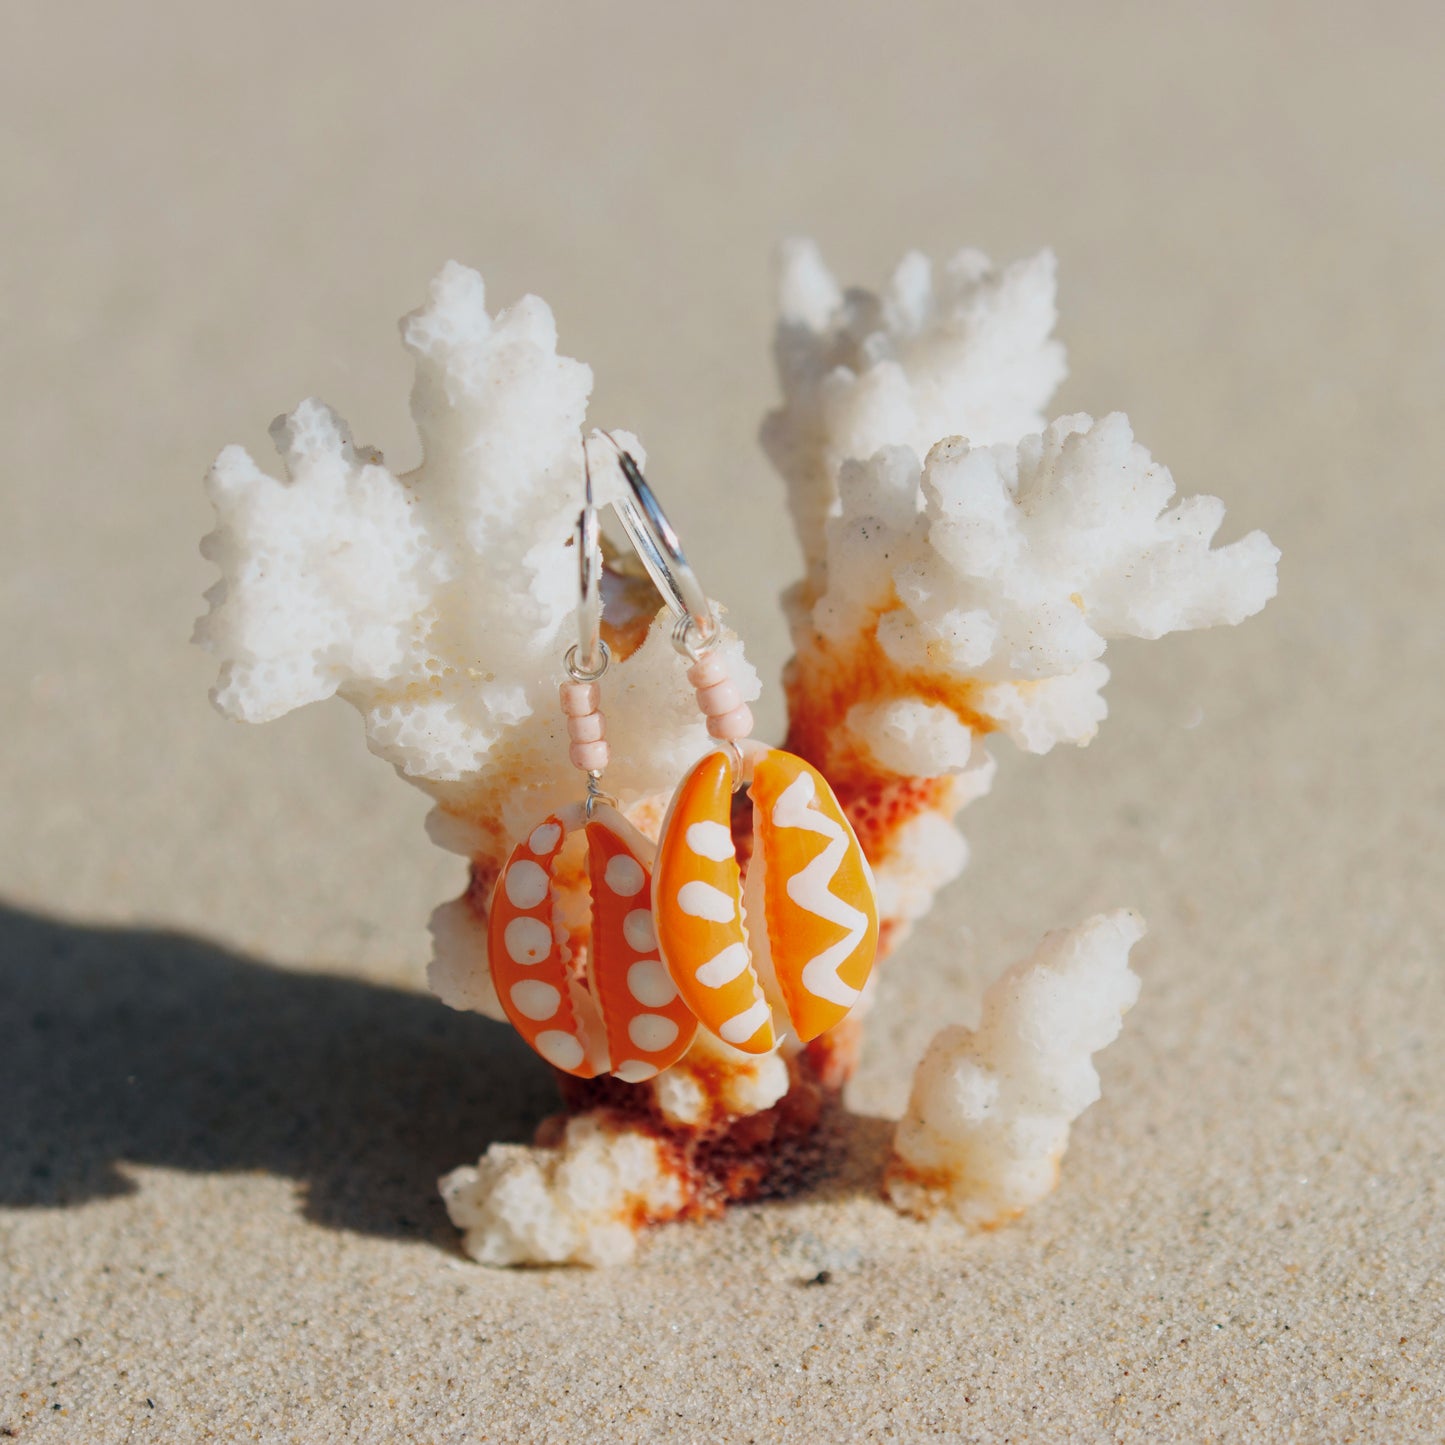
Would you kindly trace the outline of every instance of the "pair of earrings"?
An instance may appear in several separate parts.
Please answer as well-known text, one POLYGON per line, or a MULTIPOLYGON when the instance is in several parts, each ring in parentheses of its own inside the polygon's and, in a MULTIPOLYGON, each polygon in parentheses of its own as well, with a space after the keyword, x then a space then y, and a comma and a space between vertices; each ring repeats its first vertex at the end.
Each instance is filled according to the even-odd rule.
POLYGON ((567 719, 571 763, 587 775, 585 798, 541 820, 514 850, 496 885, 489 921, 489 966, 503 1009, 526 1042, 553 1066, 585 1079, 606 1073, 633 1084, 653 1077, 683 1057, 700 1026, 747 1054, 768 1054, 789 1029, 804 1044, 838 1023, 858 1001, 876 956, 878 925, 873 876, 854 833, 825 778, 801 758, 751 740, 752 717, 718 652, 722 627, 634 458, 619 447, 619 463, 630 493, 616 508, 624 529, 676 619, 673 638, 716 747, 692 766, 676 789, 656 846, 622 815, 600 785, 609 757, 599 686, 611 659, 601 635, 601 532, 586 466, 586 503, 579 518, 579 641, 567 652, 559 703, 567 719), (554 872, 564 843, 578 829, 585 830, 592 909, 590 947, 574 964, 566 929, 555 920, 554 872), (731 829, 733 794, 746 785, 753 805, 752 852, 744 884, 731 829))

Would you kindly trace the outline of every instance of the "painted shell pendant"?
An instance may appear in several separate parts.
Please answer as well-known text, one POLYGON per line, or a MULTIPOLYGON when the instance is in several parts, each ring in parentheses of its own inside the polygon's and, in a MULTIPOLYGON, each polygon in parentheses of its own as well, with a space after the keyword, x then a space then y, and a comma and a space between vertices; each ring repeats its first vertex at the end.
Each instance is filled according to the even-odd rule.
POLYGON ((680 1058, 693 1041, 697 1024, 660 959, 651 908, 653 844, 610 805, 596 805, 589 820, 580 803, 544 819, 514 850, 496 885, 489 921, 489 956, 493 982, 507 1016, 527 1044, 556 1068, 585 1079, 608 1073, 632 1084, 650 1079, 680 1058), (567 930, 555 918, 554 872, 567 835, 585 827, 592 910, 591 941, 580 967, 575 964, 567 930))
POLYGON ((653 913, 660 952, 681 998, 704 1026, 731 1045, 754 1055, 768 1052, 778 1044, 776 1017, 804 1044, 837 1024, 857 1003, 874 963, 879 933, 874 878, 857 838, 826 780, 804 760, 784 751, 747 742, 737 751, 754 809, 753 851, 747 874, 746 902, 730 826, 736 762, 726 751, 711 752, 695 765, 680 784, 663 827, 653 878, 653 913))

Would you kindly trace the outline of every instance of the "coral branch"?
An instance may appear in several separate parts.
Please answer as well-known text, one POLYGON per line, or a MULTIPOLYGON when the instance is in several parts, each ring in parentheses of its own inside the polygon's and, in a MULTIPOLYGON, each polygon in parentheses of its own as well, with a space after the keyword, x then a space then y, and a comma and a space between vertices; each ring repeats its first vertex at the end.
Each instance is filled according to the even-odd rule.
POLYGON ((936 276, 927 257, 910 252, 879 294, 839 287, 812 242, 797 239, 783 247, 775 355, 785 403, 763 423, 763 445, 788 483, 790 504, 809 564, 821 560, 825 522, 835 512, 838 473, 846 461, 869 458, 887 445, 905 446, 920 458, 942 437, 967 436, 980 445, 1013 441, 1044 426, 1043 409, 1065 373, 1064 349, 1051 335, 1056 319, 1054 258, 1046 252, 996 273, 982 252, 960 250, 936 276))
POLYGON ((453 1221, 463 1232, 464 1249, 480 1262, 496 1265, 564 1263, 607 1265, 623 1262, 634 1253, 639 1222, 659 1222, 681 1213, 684 1190, 663 1142, 639 1131, 626 1119, 613 1121, 601 1110, 569 1120, 559 1145, 541 1150, 513 1145, 494 1145, 476 1167, 459 1167, 440 1181, 440 1191, 453 1221))
MULTIPOLYGON (((229 716, 259 722, 336 693, 361 711, 370 748, 436 801, 428 830, 435 841, 472 861, 473 886, 433 919, 432 987, 450 1004, 502 1017, 490 986, 485 945, 485 905, 497 867, 529 824, 573 798, 577 784, 556 699, 576 609, 576 555, 570 544, 583 486, 580 436, 592 380, 589 367, 557 354, 555 325, 545 302, 530 296, 492 318, 479 274, 451 262, 432 283, 429 305, 402 321, 402 340, 417 362, 412 407, 425 455, 420 467, 398 478, 373 449, 354 447, 345 424, 320 402, 307 400, 271 428, 287 468, 284 482, 268 477, 238 446, 225 449, 207 479, 219 522, 202 547, 223 573, 195 636, 221 660, 214 703, 229 716)), ((607 690, 613 736, 626 740, 608 774, 609 788, 645 820, 710 741, 663 628, 647 628, 659 605, 653 595, 645 617, 627 616, 607 690)), ((761 686, 730 634, 722 652, 746 699, 761 686)), ((616 475, 600 469, 595 477, 599 503, 617 495, 616 475)))
POLYGON ((764 442, 788 479, 810 573, 788 597, 796 653, 787 673, 791 746, 829 776, 878 871, 881 909, 896 938, 967 859, 961 840, 948 841, 953 814, 992 783, 992 765, 982 740, 999 731, 1028 753, 1090 741, 1105 714, 1103 653, 1109 639, 1239 622, 1274 595, 1277 550, 1261 532, 1211 551, 1224 508, 1215 498, 1197 497, 1172 505, 1174 480, 1134 439, 1126 417, 1065 417, 1044 428, 1040 411, 1063 371, 1062 350, 1047 337, 1054 316, 1052 259, 1044 255, 994 274, 977 252, 959 253, 936 284, 926 259, 908 256, 880 297, 837 288, 812 247, 798 244, 786 253, 777 351, 786 404, 764 424, 764 442))
POLYGON ((822 1164, 826 1120, 837 1112, 840 1091, 856 1062, 858 1027, 850 1020, 803 1049, 758 1059, 702 1034, 685 1059, 646 1089, 605 1077, 585 1081, 562 1075, 564 1098, 574 1113, 543 1122, 535 1146, 493 1145, 474 1168, 457 1169, 440 1181, 441 1191, 468 1253, 487 1264, 530 1264, 568 1262, 603 1265, 630 1259, 641 1227, 677 1218, 713 1218, 732 1202, 790 1195, 808 1184, 822 1164))
POLYGON ((1138 915, 1122 910, 1047 936, 1034 956, 1011 967, 987 992, 978 1029, 946 1028, 935 1037, 918 1068, 907 1113, 898 1128, 884 1189, 899 1209, 924 1217, 946 1210, 972 1228, 992 1228, 1016 1217, 1054 1188, 1072 1122, 1099 1097, 1100 1084, 1090 1057, 1118 1037, 1123 1015, 1137 999, 1140 981, 1127 965, 1130 948, 1145 932, 1138 915))

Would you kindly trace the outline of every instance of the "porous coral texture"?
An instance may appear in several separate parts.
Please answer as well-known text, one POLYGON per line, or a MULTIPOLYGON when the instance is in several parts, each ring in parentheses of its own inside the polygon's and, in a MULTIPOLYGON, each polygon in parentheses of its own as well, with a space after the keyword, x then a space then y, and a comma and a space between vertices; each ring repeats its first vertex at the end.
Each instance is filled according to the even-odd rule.
POLYGON ((442 1195, 452 1220, 463 1233, 464 1249, 480 1262, 497 1265, 565 1263, 608 1265, 626 1261, 634 1253, 639 1221, 660 1221, 681 1212, 683 1187, 661 1141, 638 1131, 628 1120, 611 1121, 602 1110, 570 1120, 559 1145, 544 1149, 494 1144, 476 1167, 459 1167, 439 1181, 442 1195))
POLYGON ((457 1169, 439 1181, 444 1201, 470 1255, 491 1264, 616 1263, 631 1257, 640 1227, 676 1218, 709 1218, 737 1200, 785 1196, 805 1187, 821 1167, 828 1140, 823 1124, 836 1113, 840 1089, 856 1063, 857 1025, 849 1020, 812 1044, 760 1057, 745 1055, 704 1032, 685 1058, 645 1090, 610 1077, 589 1081, 562 1075, 563 1097, 575 1113, 543 1121, 534 1146, 492 1145, 476 1166, 457 1169))
MULTIPOLYGON (((876 870, 885 953, 967 860, 953 816, 994 779, 986 737, 1000 732, 1028 753, 1090 740, 1102 716, 1107 641, 1240 621, 1274 595, 1276 550, 1260 533, 1212 548, 1224 509, 1213 497, 1174 501, 1172 477, 1135 440, 1124 416, 1044 418, 1065 363, 1054 328, 1054 262, 1047 253, 997 272, 979 252, 964 250, 940 268, 910 254, 880 293, 840 289, 809 242, 785 248, 776 354, 784 401, 764 424, 763 443, 784 477, 808 569, 786 598, 796 653, 786 672, 790 747, 828 775, 876 870)), ((370 747, 434 799, 430 836, 471 861, 470 887, 433 916, 432 989, 449 1004, 501 1017, 486 959, 486 915, 496 873, 517 837, 579 791, 555 697, 578 603, 573 531, 583 484, 581 433, 592 379, 587 366, 559 355, 551 311, 534 296, 491 316, 478 274, 451 262, 401 332, 417 366, 412 406, 425 455, 417 469, 398 477, 320 402, 307 401, 273 427, 286 476, 275 480, 235 446, 221 453, 207 481, 219 522, 203 546, 222 572, 196 636, 220 658, 216 706, 251 722, 336 694, 362 712, 370 747)), ((495 1261, 620 1259, 636 1226, 798 1186, 817 1156, 810 1139, 835 1105, 858 1046, 856 1018, 825 1039, 762 1062, 703 1038, 675 1069, 644 1085, 563 1080, 574 1123, 530 1152, 504 1145, 445 1184, 448 1205, 476 1257, 495 1261)), ((610 569, 603 631, 615 649, 603 700, 616 750, 605 782, 637 825, 654 835, 672 786, 710 744, 681 664, 631 580, 610 569)), ((970 1144, 968 1168, 940 1167, 927 1198, 979 1223, 1026 1197, 1024 1155, 970 1144)), ((560 915, 579 971, 586 954, 587 916, 581 865, 563 853, 560 915)), ((1037 1061, 1078 1059, 1078 1033, 1057 1019, 1037 1061)), ((722 651, 746 701, 760 685, 730 632, 722 651)), ((920 1104, 929 1123, 905 1131, 916 1154, 927 1131, 945 1159, 944 1114, 920 1104)), ((599 502, 618 496, 616 466, 593 462, 599 502)), ((918 1203, 896 1169, 890 1189, 910 1209, 918 1203)), ((733 831, 745 859, 750 821, 740 810, 733 831)), ((1106 975, 1083 969, 1085 993, 1106 975)))
POLYGON ((1063 350, 1049 335, 1054 319, 1054 263, 1047 253, 995 273, 977 252, 961 252, 936 276, 925 257, 908 256, 880 295, 839 288, 812 246, 800 242, 786 251, 776 352, 785 403, 764 423, 764 442, 789 483, 809 575, 789 596, 796 655, 789 669, 790 745, 825 771, 851 812, 879 876, 881 912, 898 926, 927 909, 938 886, 962 869, 967 852, 937 824, 989 788, 993 767, 981 740, 999 731, 1028 753, 1090 741, 1106 712, 1102 655, 1109 640, 1237 622, 1259 610, 1274 593, 1277 550, 1261 532, 1211 549, 1225 509, 1211 496, 1175 501, 1173 477, 1136 442, 1125 416, 1068 416, 1044 426, 1042 409, 1063 373, 1063 350))
MULTIPOLYGON (((362 713, 370 748, 436 800, 428 829, 435 842, 472 860, 476 885, 433 917, 432 988, 449 1004, 504 1018, 491 989, 485 942, 485 907, 491 880, 513 844, 536 820, 579 795, 556 698, 564 654, 575 639, 578 564, 571 540, 583 494, 582 428, 592 379, 589 367, 558 354, 555 324, 546 303, 530 296, 492 317, 478 273, 450 262, 432 283, 429 304, 401 322, 402 340, 416 361, 412 408, 424 450, 421 465, 401 477, 389 471, 374 448, 356 446, 345 423, 317 399, 306 400, 271 427, 286 473, 273 479, 239 446, 224 449, 206 479, 219 524, 202 545, 221 572, 195 636, 221 660, 213 701, 227 716, 265 721, 309 702, 338 694, 362 713)), ((710 743, 665 628, 643 628, 617 654, 605 695, 609 732, 628 744, 615 750, 607 788, 641 814, 710 743)), ((746 699, 757 698, 760 683, 730 633, 722 649, 746 699)), ((615 466, 593 467, 599 503, 618 495, 615 466)), ((618 437, 641 456, 635 438, 618 437)))
POLYGON ((897 1131, 885 1185, 889 1198, 902 1210, 925 1217, 944 1210, 971 1227, 992 1228, 1016 1217, 1054 1188, 1072 1122, 1100 1095, 1100 1082, 1091 1057, 1117 1037, 1124 1014, 1137 999, 1141 983, 1128 966, 1129 951, 1145 930, 1137 914, 1121 910, 1046 936, 1034 956, 1011 967, 988 989, 977 1029, 950 1027, 935 1036, 917 1070, 908 1109, 897 1131))
MULTIPOLYGON (((1135 439, 1125 416, 1067 416, 1045 425, 1043 410, 1064 372, 1063 348, 1053 339, 1055 263, 1047 253, 996 272, 979 252, 962 251, 936 272, 926 257, 909 255, 879 295, 839 287, 810 243, 785 249, 776 347, 784 404, 764 422, 763 442, 786 479, 809 570, 787 599, 796 652, 788 669, 789 745, 826 773, 853 820, 877 874, 884 948, 893 948, 968 858, 952 820, 962 806, 990 789, 995 768, 984 739, 998 732, 1030 754, 1090 741, 1104 715, 1107 641, 1240 622, 1275 595, 1278 551, 1262 532, 1213 548, 1225 509, 1212 496, 1175 500, 1173 478, 1135 439)), ((939 1168, 925 1196, 973 1223, 993 1223, 1053 1185, 1058 1157, 1035 1177, 1036 1193, 1017 1182, 1024 1163, 999 1149, 975 1152, 972 1168, 939 1168)), ((913 1209, 925 1198, 895 1170, 889 1196, 913 1209)), ((946 1031, 939 1047, 946 1055, 959 1036, 946 1031)), ((1056 1042, 1063 1060, 1072 1046, 1066 1032, 1056 1042)))

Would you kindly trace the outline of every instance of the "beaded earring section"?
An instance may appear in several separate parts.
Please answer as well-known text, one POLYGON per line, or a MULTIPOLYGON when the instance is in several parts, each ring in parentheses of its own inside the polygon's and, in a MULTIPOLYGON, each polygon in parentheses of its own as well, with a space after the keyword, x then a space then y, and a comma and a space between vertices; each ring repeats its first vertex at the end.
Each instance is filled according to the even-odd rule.
POLYGON ((650 1079, 676 1061, 690 1045, 698 1026, 661 959, 652 911, 653 844, 621 814, 600 785, 610 758, 599 685, 611 659, 601 636, 601 532, 591 490, 590 467, 586 467, 586 502, 578 523, 580 585, 579 642, 568 651, 558 702, 566 721, 570 763, 586 775, 586 798, 539 821, 513 850, 494 887, 487 944, 492 977, 502 1007, 522 1038, 554 1067, 584 1079, 607 1073, 632 1084, 650 1079), (571 933, 557 918, 556 872, 566 839, 580 829, 586 836, 591 922, 582 957, 574 958, 571 933))
POLYGON ((624 527, 675 617, 673 644, 686 659, 697 705, 720 748, 700 758, 680 783, 663 826, 654 873, 653 910, 662 957, 683 1000, 710 1031, 746 1053, 767 1053, 785 1029, 807 1043, 842 1020, 859 1000, 876 958, 879 919, 873 875, 854 832, 825 777, 803 759, 752 740, 753 717, 717 648, 723 632, 671 526, 632 456, 618 446, 619 464, 632 496, 618 507, 624 527), (733 794, 746 786, 753 806, 752 849, 745 890, 732 834, 733 794))

